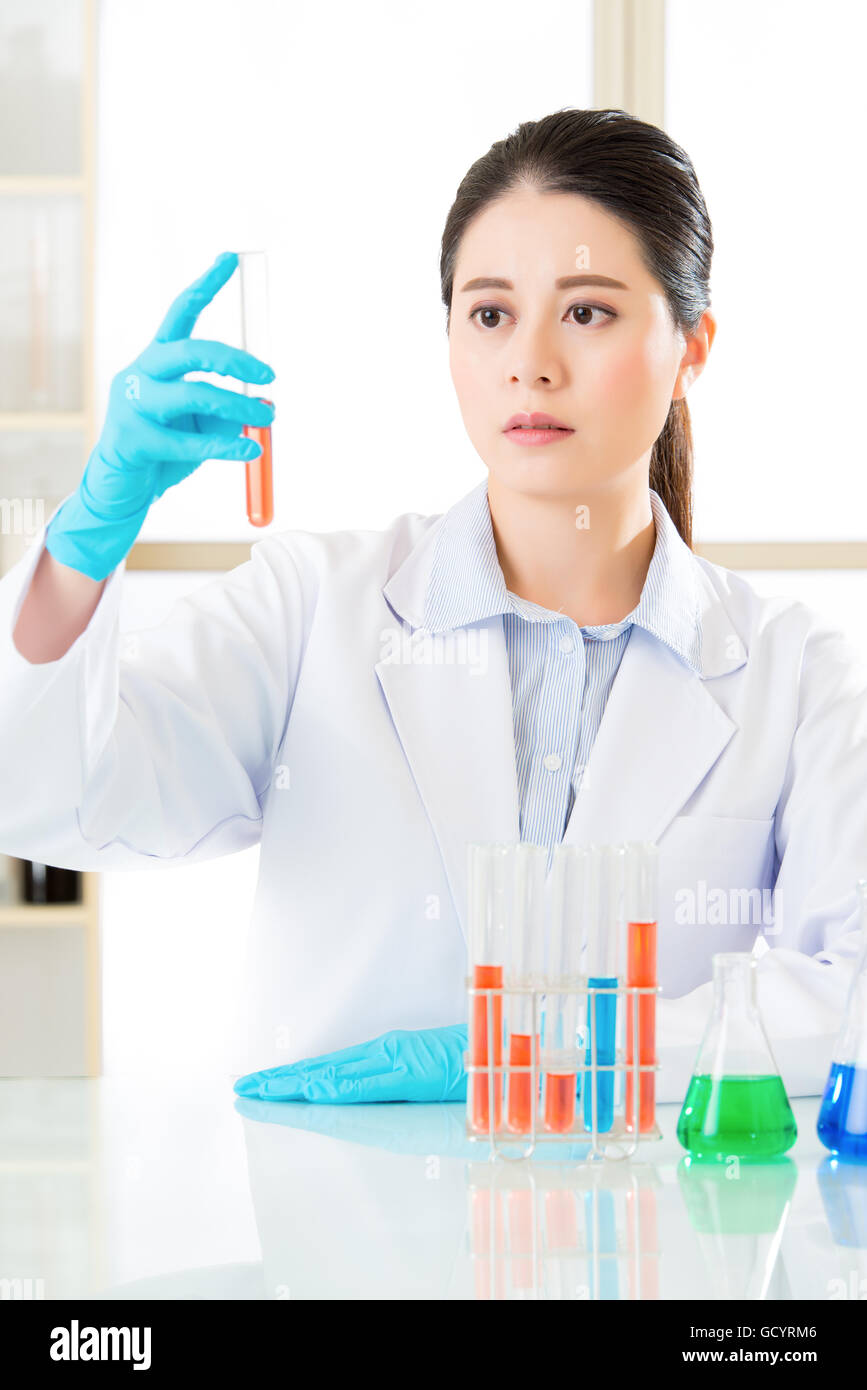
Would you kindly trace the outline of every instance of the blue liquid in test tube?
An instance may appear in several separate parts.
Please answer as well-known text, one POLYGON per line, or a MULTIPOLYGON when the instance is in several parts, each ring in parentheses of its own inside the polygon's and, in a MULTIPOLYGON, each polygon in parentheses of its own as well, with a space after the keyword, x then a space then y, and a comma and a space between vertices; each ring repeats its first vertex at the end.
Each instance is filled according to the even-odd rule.
MULTIPOLYGON (((618 987, 617 962, 621 926, 625 852, 621 845, 591 846, 590 891, 586 963, 589 988, 612 989, 618 987)), ((588 993, 588 1034, 585 1060, 587 1068, 591 1068, 595 1038, 596 1066, 613 1066, 616 1060, 617 994, 588 993)), ((596 1129, 600 1133, 609 1132, 613 1124, 615 1071, 597 1072, 595 1090, 597 1101, 596 1129)), ((584 1126, 593 1129, 593 1073, 588 1069, 585 1073, 584 1106, 584 1126)))

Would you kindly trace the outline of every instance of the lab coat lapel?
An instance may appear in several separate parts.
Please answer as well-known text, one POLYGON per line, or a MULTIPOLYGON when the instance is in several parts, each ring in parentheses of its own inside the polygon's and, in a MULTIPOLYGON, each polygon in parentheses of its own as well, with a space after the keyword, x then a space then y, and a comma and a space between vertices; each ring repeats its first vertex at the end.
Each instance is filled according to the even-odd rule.
POLYGON ((729 741, 736 727, 711 695, 707 685, 677 654, 640 626, 634 625, 602 718, 564 836, 566 844, 609 843, 631 840, 657 841, 700 784, 729 741))
POLYGON ((418 660, 381 660, 375 667, 398 736, 440 848, 455 907, 466 940, 467 936, 467 846, 469 842, 515 841, 520 835, 511 687, 501 615, 446 635, 430 637, 426 660, 424 643, 417 645, 418 660), (447 657, 451 640, 454 662, 436 661, 436 641, 442 641, 441 654, 447 657), (464 637, 473 659, 460 659, 464 637))

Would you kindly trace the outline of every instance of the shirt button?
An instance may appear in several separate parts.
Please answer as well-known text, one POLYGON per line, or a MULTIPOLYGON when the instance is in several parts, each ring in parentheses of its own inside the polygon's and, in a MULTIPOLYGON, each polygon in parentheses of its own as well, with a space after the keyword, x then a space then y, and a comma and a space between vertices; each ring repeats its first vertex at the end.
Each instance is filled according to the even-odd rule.
POLYGON ((543 764, 548 771, 555 771, 559 769, 561 765, 561 759, 559 755, 553 754, 547 754, 543 760, 543 764))
POLYGON ((564 635, 560 639, 559 644, 561 652, 566 653, 572 652, 574 649, 574 641, 569 637, 564 635))

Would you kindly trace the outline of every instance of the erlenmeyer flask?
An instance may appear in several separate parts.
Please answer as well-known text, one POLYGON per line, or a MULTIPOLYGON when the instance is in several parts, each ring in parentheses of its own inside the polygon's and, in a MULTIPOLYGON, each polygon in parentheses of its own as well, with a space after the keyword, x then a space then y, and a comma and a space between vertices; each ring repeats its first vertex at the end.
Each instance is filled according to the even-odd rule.
POLYGON ((867 879, 859 879, 857 886, 860 907, 861 941, 850 990, 843 1024, 832 1055, 832 1061, 821 1104, 817 1127, 818 1137, 827 1148, 846 1160, 867 1161, 867 879))
POLYGON ((756 999, 756 960, 750 953, 723 953, 713 955, 713 1007, 677 1126, 678 1141, 697 1158, 724 1161, 732 1157, 763 1160, 786 1153, 797 1139, 797 1125, 759 1015, 756 999))

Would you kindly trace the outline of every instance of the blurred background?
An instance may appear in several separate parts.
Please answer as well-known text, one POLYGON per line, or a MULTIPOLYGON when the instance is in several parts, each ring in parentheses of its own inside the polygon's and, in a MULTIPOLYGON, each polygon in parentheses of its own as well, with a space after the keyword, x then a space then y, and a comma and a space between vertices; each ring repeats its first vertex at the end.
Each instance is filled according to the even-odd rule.
MULTIPOLYGON (((473 160, 520 123, 565 106, 619 107, 665 128, 691 155, 710 210, 716 245, 711 294, 719 329, 707 369, 689 394, 696 450, 695 550, 744 574, 763 592, 795 595, 831 616, 865 652, 867 471, 860 419, 861 328, 867 309, 862 263, 862 56, 867 46, 867 8, 844 0, 543 0, 529 8, 516 0, 443 1, 434 9, 385 0, 310 6, 275 0, 0 0, 0 570, 10 567, 79 478, 102 424, 111 377, 147 345, 175 295, 225 250, 266 249, 270 265, 276 511, 271 530, 385 526, 400 511, 442 512, 484 477, 484 467, 465 435, 450 379, 438 266, 442 226, 459 181, 473 160), (403 444, 364 451, 352 423, 373 406, 386 411, 403 444), (335 426, 323 445, 321 421, 335 426)), ((226 1067, 259 849, 200 865, 132 873, 74 874, 0 858, 0 1076, 144 1074, 181 1062, 189 1076, 226 1067)), ((246 559, 259 534, 246 521, 243 474, 236 462, 212 461, 156 502, 127 564, 122 624, 127 631, 160 622, 176 598, 246 559)), ((195 335, 238 342, 238 275, 201 317, 195 335)))

